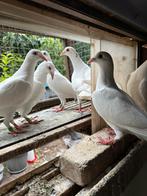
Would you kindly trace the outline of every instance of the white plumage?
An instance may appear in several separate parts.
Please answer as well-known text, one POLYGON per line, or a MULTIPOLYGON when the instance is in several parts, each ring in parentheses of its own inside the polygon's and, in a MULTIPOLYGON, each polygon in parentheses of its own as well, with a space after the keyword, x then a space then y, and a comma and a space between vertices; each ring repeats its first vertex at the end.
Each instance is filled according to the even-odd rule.
POLYGON ((83 97, 87 97, 91 96, 91 69, 88 65, 83 62, 79 55, 73 47, 67 47, 62 51, 61 56, 65 55, 69 57, 72 63, 73 67, 73 72, 71 80, 73 89, 75 90, 78 97, 78 99, 82 99, 83 97))
MULTIPOLYGON (((45 92, 45 90, 44 85, 47 79, 47 75, 49 72, 51 76, 51 80, 53 79, 54 75, 54 67, 50 62, 46 61, 45 61, 38 65, 38 66, 34 74, 33 88, 31 94, 30 98, 28 100, 18 111, 20 112, 21 116, 25 118, 30 124, 36 123, 40 122, 36 119, 34 119, 34 120, 27 117, 27 114, 29 114, 34 106, 36 105, 45 92)), ((41 52, 44 54, 44 51, 41 52)))
POLYGON ((13 118, 13 114, 15 113, 17 109, 21 107, 28 99, 33 87, 33 77, 34 71, 36 64, 39 60, 45 60, 45 58, 42 53, 38 50, 32 49, 27 54, 23 63, 17 72, 12 76, 4 81, 0 83, 0 116, 2 116, 5 118, 4 123, 8 129, 8 130, 13 132, 14 128, 10 125, 10 121, 16 128, 20 128, 14 122, 13 118))
POLYGON ((114 80, 113 73, 113 61, 111 57, 108 53, 104 52, 99 52, 96 56, 89 61, 90 62, 95 62, 98 64, 99 70, 97 81, 96 89, 93 93, 92 95, 92 99, 94 106, 96 110, 104 119, 110 126, 110 127, 114 129, 116 135, 115 139, 119 139, 121 133, 129 133, 133 134, 142 139, 147 140, 147 116, 135 103, 129 95, 128 95, 124 92, 118 88, 114 80))
POLYGON ((128 79, 127 86, 127 92, 132 98, 138 106, 142 108, 146 113, 147 111, 147 61, 146 60, 145 62, 133 72, 130 74, 128 79))
POLYGON ((68 98, 72 98, 76 99, 76 94, 72 87, 72 86, 71 82, 56 69, 55 66, 52 61, 50 56, 47 51, 43 51, 45 52, 43 53, 50 62, 50 65, 53 66, 54 66, 54 77, 53 81, 50 74, 48 74, 47 78, 47 82, 49 86, 50 89, 56 93, 56 94, 59 98, 61 103, 60 108, 56 109, 56 111, 60 111, 63 110, 66 103, 66 99, 68 98))
POLYGON ((54 77, 54 79, 52 80, 50 75, 47 76, 47 82, 51 90, 54 91, 59 98, 61 103, 61 104, 59 111, 61 108, 61 111, 64 107, 66 103, 66 99, 68 98, 72 98, 76 99, 76 94, 72 87, 72 85, 70 81, 64 76, 55 68, 54 77))

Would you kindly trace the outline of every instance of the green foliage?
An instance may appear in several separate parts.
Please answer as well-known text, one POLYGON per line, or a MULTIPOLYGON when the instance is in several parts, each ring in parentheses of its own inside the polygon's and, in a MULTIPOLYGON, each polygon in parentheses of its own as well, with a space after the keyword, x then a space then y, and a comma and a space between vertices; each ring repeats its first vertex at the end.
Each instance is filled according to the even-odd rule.
POLYGON ((0 63, 0 81, 2 81, 7 78, 14 74, 19 67, 22 63, 28 51, 33 48, 41 50, 45 50, 48 51, 55 65, 60 72, 65 75, 64 61, 64 60, 60 55, 60 54, 63 49, 64 45, 62 40, 58 38, 47 37, 43 37, 35 35, 22 34, 10 32, 2 32, 4 33, 0 33, 0 44, 1 48, 0 63))
POLYGON ((0 62, 0 73, 1 77, 0 78, 0 82, 4 80, 14 74, 22 63, 23 61, 23 60, 22 56, 18 54, 12 53, 8 52, 10 53, 4 53, 1 55, 0 62))
POLYGON ((59 70, 64 76, 66 72, 65 69, 64 65, 64 61, 63 57, 60 57, 60 54, 63 49, 64 49, 64 45, 62 40, 58 38, 54 38, 50 37, 49 38, 43 37, 41 40, 41 45, 40 50, 47 50, 51 56, 52 59, 58 70, 59 70))
POLYGON ((90 44, 88 43, 81 42, 77 41, 74 45, 74 47, 84 62, 87 63, 88 59, 89 61, 90 55, 90 44))

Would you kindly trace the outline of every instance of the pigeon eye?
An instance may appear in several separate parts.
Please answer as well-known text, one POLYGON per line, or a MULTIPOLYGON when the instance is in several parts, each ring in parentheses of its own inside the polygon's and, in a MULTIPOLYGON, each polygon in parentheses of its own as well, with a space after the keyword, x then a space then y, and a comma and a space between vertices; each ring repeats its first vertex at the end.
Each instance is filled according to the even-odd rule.
POLYGON ((69 50, 70 49, 66 49, 67 53, 69 50))
POLYGON ((100 53, 99 58, 103 58, 103 55, 101 54, 100 53))
POLYGON ((50 71, 51 69, 50 65, 49 67, 48 67, 50 71))
POLYGON ((33 52, 33 55, 37 55, 37 52, 33 52))
POLYGON ((42 53, 45 55, 46 55, 46 52, 42 53))

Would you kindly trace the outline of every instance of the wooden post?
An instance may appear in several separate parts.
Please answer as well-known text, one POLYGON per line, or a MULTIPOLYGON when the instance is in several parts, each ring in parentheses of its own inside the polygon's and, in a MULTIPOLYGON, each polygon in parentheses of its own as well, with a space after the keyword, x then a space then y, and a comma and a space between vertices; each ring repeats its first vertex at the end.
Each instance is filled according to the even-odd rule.
MULTIPOLYGON (((92 103, 92 115, 91 113, 92 117, 92 134, 96 132, 106 126, 106 123, 105 122, 96 111, 92 103)), ((92 93, 95 90, 96 86, 97 77, 98 73, 98 66, 94 63, 93 62, 91 69, 92 67, 91 79, 92 77, 92 93)), ((101 42, 100 40, 96 40, 92 39, 91 42, 91 57, 92 57, 98 52, 101 50, 101 42)))

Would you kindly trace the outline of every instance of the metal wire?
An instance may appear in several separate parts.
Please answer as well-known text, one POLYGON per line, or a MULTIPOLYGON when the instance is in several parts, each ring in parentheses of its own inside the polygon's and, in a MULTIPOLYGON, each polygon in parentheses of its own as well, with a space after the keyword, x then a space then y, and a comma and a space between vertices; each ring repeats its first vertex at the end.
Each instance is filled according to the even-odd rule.
MULTIPOLYGON (((66 72, 64 64, 64 59, 59 56, 61 55, 59 55, 64 48, 65 44, 64 43, 65 39, 55 37, 51 37, 39 34, 30 31, 26 31, 19 29, 15 29, 10 27, 2 26, 1 24, 0 29, 0 64, 2 60, 2 55, 5 54, 11 53, 17 55, 15 56, 19 55, 21 56, 23 60, 25 56, 30 49, 34 48, 34 46, 39 47, 35 49, 47 50, 50 54, 53 61, 57 68, 61 73, 65 75, 66 72), (32 40, 32 43, 27 40, 27 38, 30 39, 30 35, 34 41, 34 44, 32 40), (49 43, 45 43, 46 40, 49 43), (60 47, 56 47, 58 46, 58 43, 60 47), (20 41, 22 38, 22 42, 20 41), (29 43, 28 45, 25 43, 29 43)), ((69 40, 70 45, 75 48, 84 62, 86 63, 90 56, 90 44, 84 43, 82 42, 69 40)), ((46 90, 46 92, 42 99, 44 99, 55 96, 55 95, 45 84, 46 90)), ((17 65, 18 64, 17 59, 16 57, 16 61, 15 63, 15 58, 13 63, 17 65)), ((2 68, 0 68, 0 78, 2 75, 2 68)), ((14 69, 14 72, 20 67, 16 65, 16 69, 14 69)))

